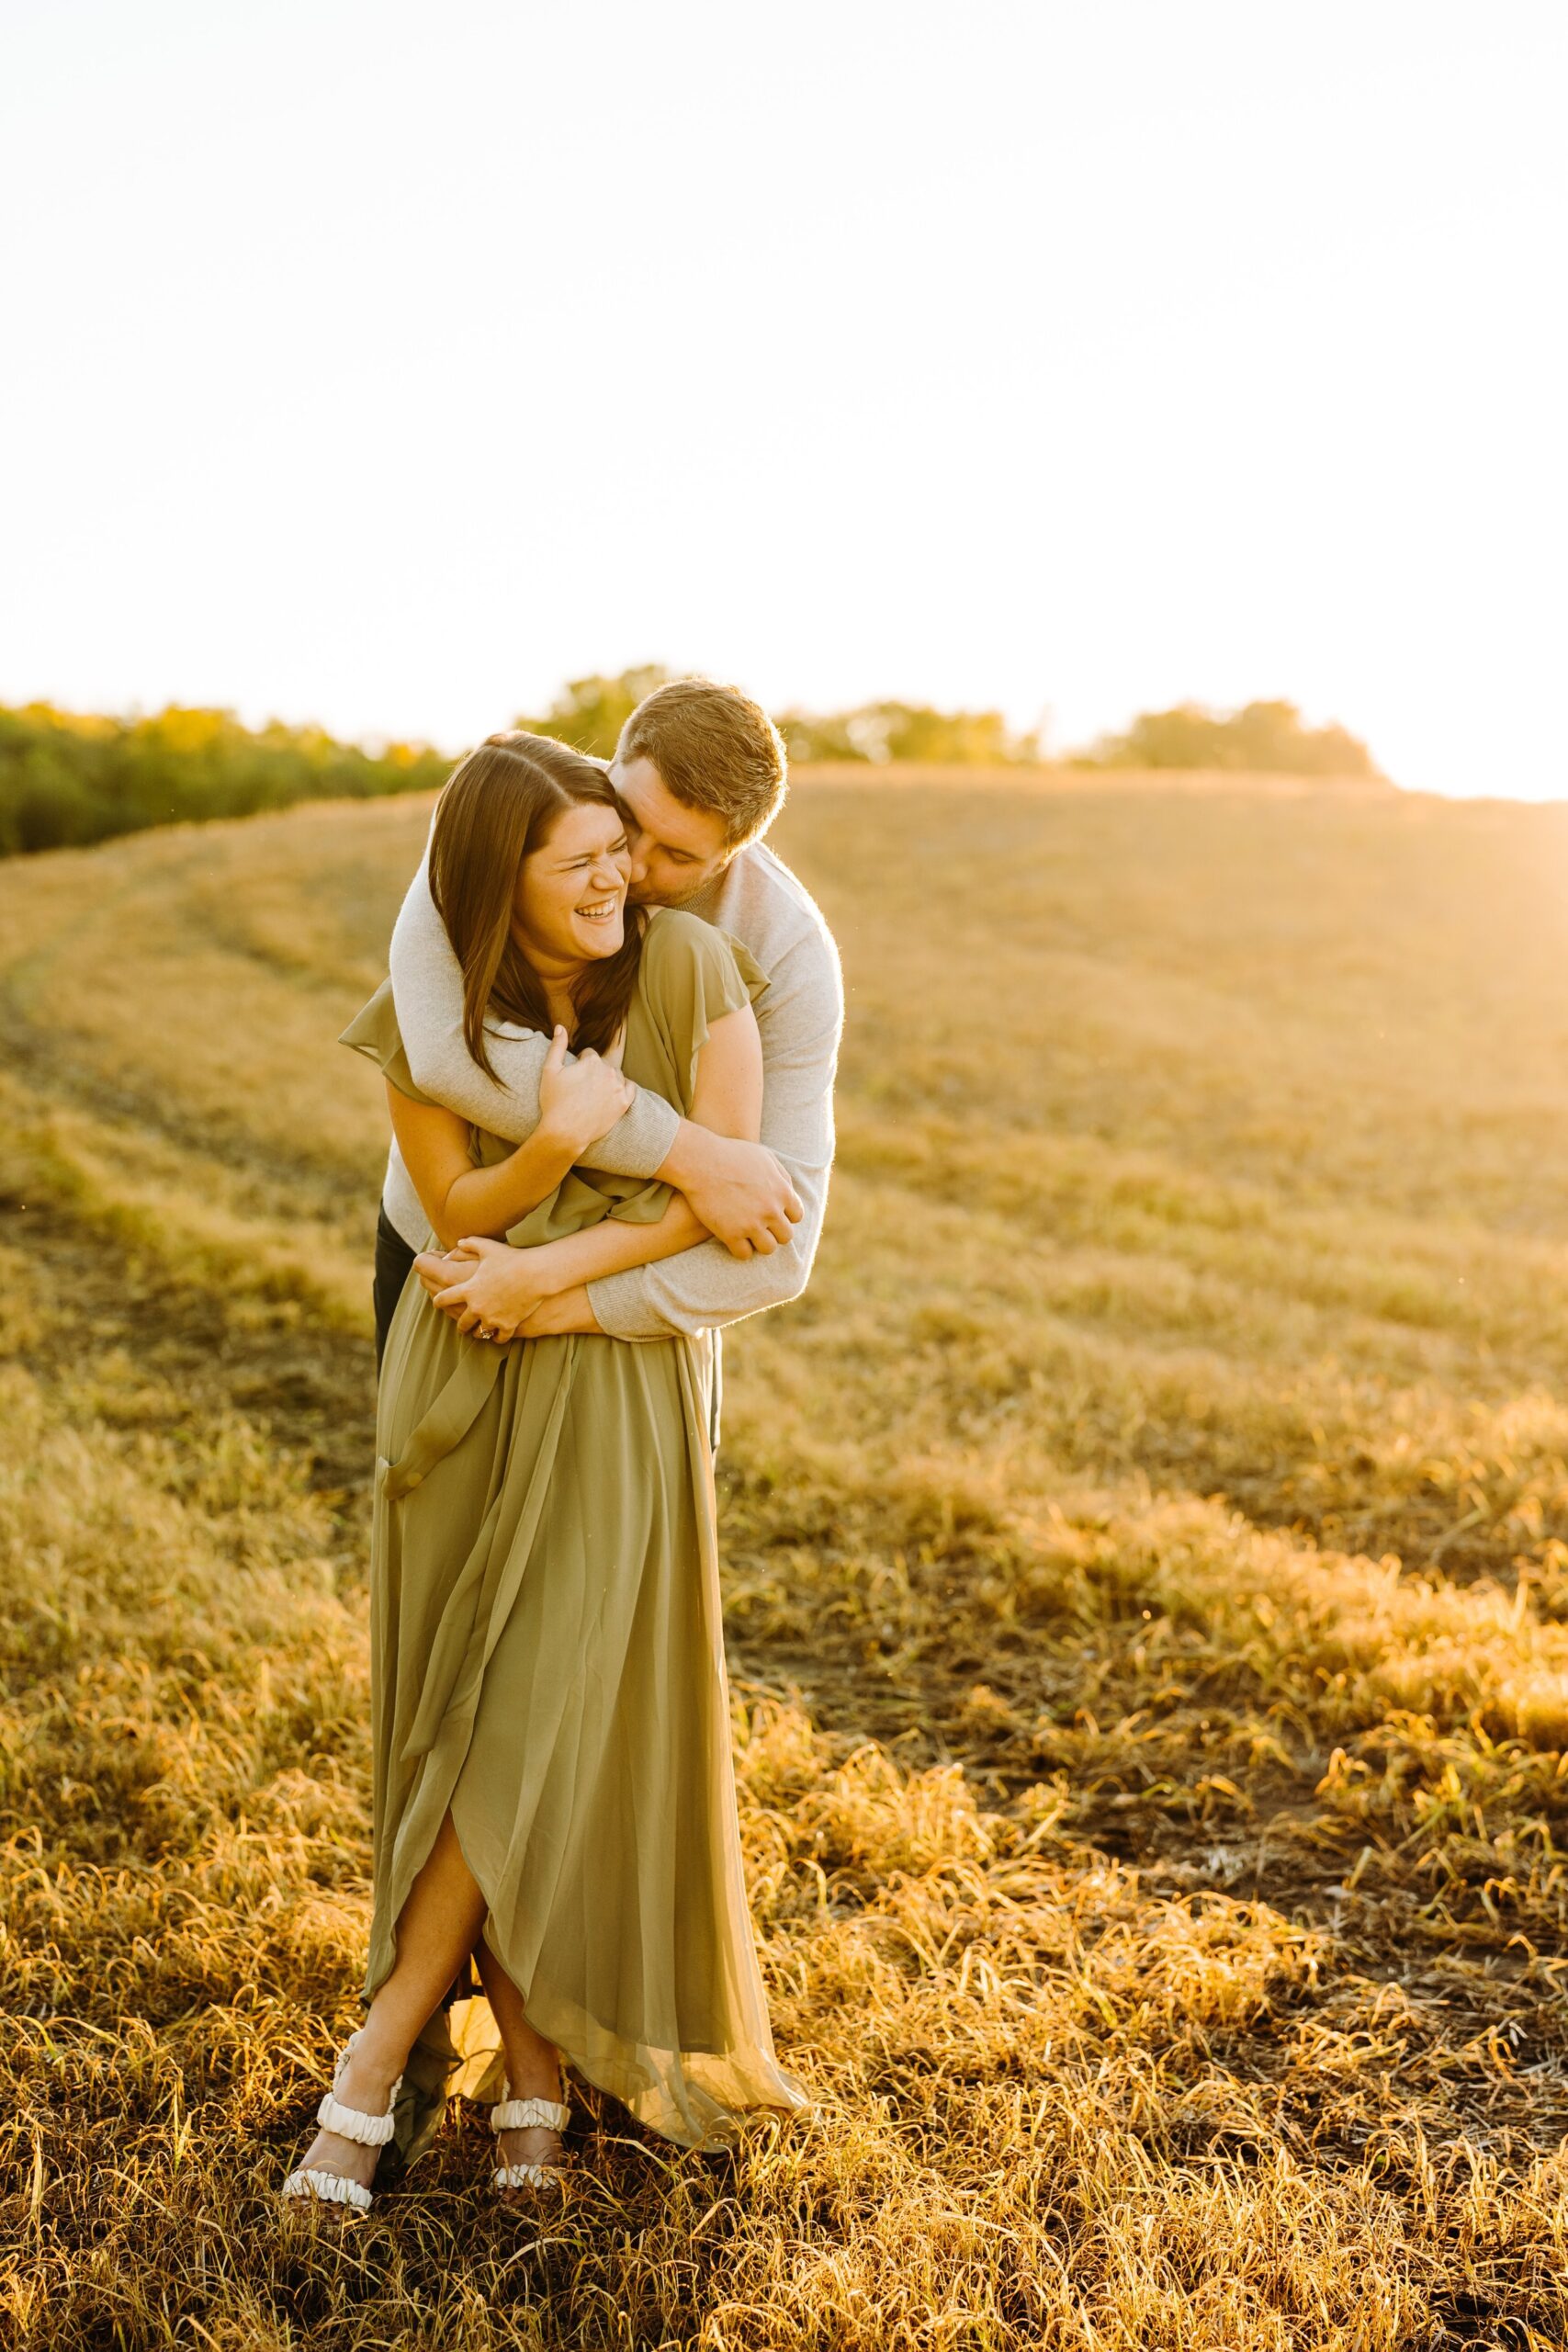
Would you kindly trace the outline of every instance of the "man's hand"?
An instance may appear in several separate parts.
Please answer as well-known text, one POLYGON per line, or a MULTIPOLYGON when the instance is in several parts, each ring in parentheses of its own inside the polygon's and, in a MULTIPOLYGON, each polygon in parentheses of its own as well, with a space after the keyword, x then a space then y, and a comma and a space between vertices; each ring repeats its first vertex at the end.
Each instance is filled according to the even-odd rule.
POLYGON ((442 1252, 436 1250, 416 1255, 412 1264, 427 1294, 433 1296, 472 1270, 473 1258, 457 1249, 450 1252, 442 1252))
POLYGON ((618 1039, 603 1057, 591 1048, 579 1055, 570 1068, 565 1064, 568 1046, 566 1029, 557 1024, 539 1080, 540 1126, 558 1136, 576 1153, 585 1149, 604 1136, 632 1104, 635 1090, 621 1073, 620 1059, 625 1039, 618 1039))
POLYGON ((449 1253, 424 1252, 414 1260, 415 1272, 435 1305, 468 1335, 503 1343, 513 1339, 548 1296, 548 1245, 525 1250, 481 1237, 463 1240, 449 1253))
POLYGON ((701 1223, 739 1259, 771 1253, 790 1239, 794 1226, 801 1220, 805 1209, 789 1176, 773 1152, 761 1145, 718 1136, 690 1122, 682 1122, 674 1146, 658 1173, 682 1192, 701 1223))

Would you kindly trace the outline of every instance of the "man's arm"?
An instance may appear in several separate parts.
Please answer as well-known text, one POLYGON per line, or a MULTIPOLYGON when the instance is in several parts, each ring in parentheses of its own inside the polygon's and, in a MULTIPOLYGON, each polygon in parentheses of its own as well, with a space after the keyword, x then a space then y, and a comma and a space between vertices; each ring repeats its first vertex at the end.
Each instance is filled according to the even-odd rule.
MULTIPOLYGON (((465 1038, 462 969, 428 888, 428 847, 394 926, 389 957, 394 1003, 412 1077, 421 1091, 491 1133, 519 1143, 532 1135, 539 1120, 539 1082, 549 1046, 545 1037, 510 1023, 490 1033, 489 1050, 500 1084, 474 1063, 465 1038)), ((795 1205, 789 1182, 771 1153, 745 1141, 716 1136, 680 1117, 674 1107, 649 1090, 634 1088, 632 1106, 602 1136, 577 1154, 579 1163, 605 1172, 667 1181, 690 1194, 705 1224, 727 1247, 748 1259, 753 1249, 771 1250, 788 1230, 795 1205)))
POLYGON ((804 1212, 787 1241, 770 1254, 737 1260, 716 1241, 705 1242, 669 1261, 592 1282, 587 1290, 597 1329, 623 1339, 655 1339, 721 1327, 799 1296, 808 1279, 824 1216, 834 1143, 832 1091, 842 1019, 842 987, 835 951, 827 934, 811 933, 796 942, 771 977, 761 1021, 764 1076, 761 1138, 790 1176, 804 1212))
MULTIPOLYGON (((413 1261, 424 1287, 461 1330, 509 1341, 549 1298, 570 1293, 586 1299, 585 1286, 595 1279, 668 1259, 691 1249, 707 1236, 686 1197, 671 1192, 659 1221, 644 1223, 607 1216, 594 1226, 533 1247, 508 1247, 481 1233, 463 1239, 450 1254, 424 1253, 413 1261)), ((692 1118, 716 1134, 757 1137, 761 1118, 764 1075, 759 1024, 750 1004, 743 1002, 713 1017, 697 1059, 692 1118)), ((458 1124, 442 1109, 424 1115, 458 1124)))
MULTIPOLYGON (((411 1074, 418 1089, 473 1124, 515 1143, 528 1138, 540 1121, 539 1083, 550 1046, 547 1037, 509 1023, 487 1040, 499 1081, 492 1080, 471 1059, 464 1033, 464 996, 461 967, 429 891, 427 852, 405 898, 393 932, 389 957, 394 1003, 411 1074)), ((681 1122, 673 1107, 648 1090, 635 1089, 633 1104, 603 1137, 578 1155, 583 1166, 649 1181, 655 1176, 675 1143, 681 1122)))

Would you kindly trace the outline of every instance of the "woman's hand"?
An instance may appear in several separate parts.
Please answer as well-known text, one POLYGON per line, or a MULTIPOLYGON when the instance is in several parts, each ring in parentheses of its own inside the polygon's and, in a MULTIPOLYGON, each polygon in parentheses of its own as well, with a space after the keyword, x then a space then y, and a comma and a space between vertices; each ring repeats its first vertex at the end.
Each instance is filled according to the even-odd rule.
POLYGON ((538 1084, 542 1126, 569 1141, 574 1153, 584 1149, 605 1135, 631 1105, 635 1091, 619 1068, 625 1037, 620 1035, 603 1056, 590 1048, 579 1055, 570 1068, 566 1063, 568 1042, 564 1026, 556 1026, 538 1084))
POLYGON ((464 1239, 449 1253, 428 1252, 415 1258, 415 1270, 434 1304, 466 1334, 503 1343, 517 1336, 520 1329, 561 1285, 561 1275, 552 1257, 552 1244, 519 1249, 481 1236, 464 1239))

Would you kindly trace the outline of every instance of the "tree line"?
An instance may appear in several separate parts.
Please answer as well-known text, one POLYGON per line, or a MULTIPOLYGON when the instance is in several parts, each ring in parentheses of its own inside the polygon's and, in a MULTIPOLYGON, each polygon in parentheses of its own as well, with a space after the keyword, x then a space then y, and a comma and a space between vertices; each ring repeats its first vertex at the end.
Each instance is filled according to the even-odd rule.
MULTIPOLYGON (((843 761, 877 764, 895 762, 986 766, 1042 763, 1044 753, 1038 734, 1014 732, 999 711, 945 711, 886 699, 824 716, 792 707, 774 716, 792 763, 843 761)), ((516 726, 557 737, 594 756, 612 756, 626 719, 647 693, 676 673, 651 664, 612 675, 595 673, 566 684, 545 714, 518 718, 516 726)))
MULTIPOLYGON (((228 710, 170 707, 151 718, 85 717, 35 703, 0 710, 0 855, 78 845, 168 822, 253 814, 310 798, 375 796, 434 788, 450 770, 451 759, 422 743, 392 743, 375 749, 338 741, 320 728, 269 724, 249 730, 228 710)), ((1290 702, 1273 700, 1222 714, 1193 704, 1140 716, 1123 734, 1105 737, 1063 763, 1089 767, 1196 767, 1377 777, 1367 748, 1338 726, 1308 727, 1290 702)), ((906 763, 987 767, 1041 763, 1044 753, 1039 735, 1014 731, 998 711, 950 711, 884 699, 829 715, 786 709, 777 720, 792 762, 906 763)), ((545 713, 513 721, 604 758, 612 755, 626 718, 646 693, 671 673, 656 665, 569 681, 545 713)))
POLYGON ((1202 769, 1381 778, 1367 746, 1338 725, 1306 726, 1295 706, 1286 700, 1255 701, 1230 714, 1217 713, 1193 703, 1139 716, 1123 734, 1104 736, 1088 751, 1075 755, 1072 764, 1088 767, 1202 769))
MULTIPOLYGON (((1201 768, 1379 778, 1368 748, 1338 725, 1309 726, 1289 700, 1256 701, 1227 714, 1193 703, 1139 716, 1125 733, 1106 735, 1084 750, 1065 753, 1058 764, 1086 768, 1201 768)), ((792 762, 904 763, 986 766, 1046 763, 1047 756, 1040 731, 1015 731, 999 711, 944 711, 886 699, 825 716, 793 707, 775 716, 792 762)), ((610 675, 597 673, 568 683, 544 715, 517 718, 516 725, 556 737, 605 759, 614 752, 624 722, 645 695, 673 673, 656 664, 610 675)))
POLYGON ((272 723, 253 731, 223 710, 170 707, 154 716, 126 718, 76 715, 35 702, 22 707, 0 707, 0 854, 77 845, 173 821, 246 815, 318 797, 378 796, 434 787, 449 773, 450 760, 425 746, 394 743, 378 751, 337 741, 321 729, 272 723))

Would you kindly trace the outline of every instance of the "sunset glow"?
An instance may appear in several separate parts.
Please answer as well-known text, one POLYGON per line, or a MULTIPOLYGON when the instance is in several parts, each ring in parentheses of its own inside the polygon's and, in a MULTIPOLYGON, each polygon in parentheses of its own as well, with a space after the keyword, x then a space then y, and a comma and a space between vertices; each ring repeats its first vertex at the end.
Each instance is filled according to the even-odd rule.
POLYGON ((900 7, 472 6, 445 13, 285 0, 265 11, 85 4, 13 11, 0 115, 0 176, 13 334, 0 390, 11 459, 0 615, 0 697, 105 709, 195 701, 459 747, 581 672, 653 660, 737 677, 771 703, 834 707, 881 695, 1003 710, 1064 748, 1153 706, 1281 695, 1362 736, 1398 782, 1429 789, 1542 797, 1568 787, 1554 702, 1562 607, 1564 373, 1555 317, 1564 205, 1562 9, 1386 5, 900 7))

